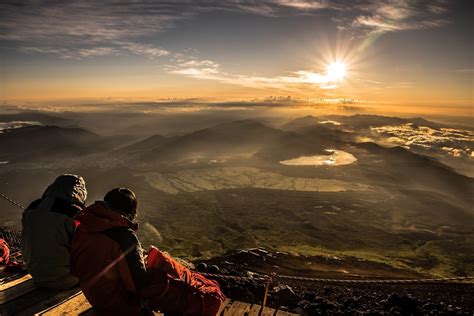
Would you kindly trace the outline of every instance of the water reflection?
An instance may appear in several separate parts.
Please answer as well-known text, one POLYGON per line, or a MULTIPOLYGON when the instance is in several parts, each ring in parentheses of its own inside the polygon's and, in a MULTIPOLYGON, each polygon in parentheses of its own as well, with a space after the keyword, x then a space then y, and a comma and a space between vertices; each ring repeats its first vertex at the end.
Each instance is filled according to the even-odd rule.
POLYGON ((303 156, 288 160, 280 161, 281 164, 295 166, 331 166, 347 165, 357 161, 357 158, 351 154, 347 152, 339 150, 327 149, 326 148, 326 152, 330 153, 329 155, 325 155, 303 156))

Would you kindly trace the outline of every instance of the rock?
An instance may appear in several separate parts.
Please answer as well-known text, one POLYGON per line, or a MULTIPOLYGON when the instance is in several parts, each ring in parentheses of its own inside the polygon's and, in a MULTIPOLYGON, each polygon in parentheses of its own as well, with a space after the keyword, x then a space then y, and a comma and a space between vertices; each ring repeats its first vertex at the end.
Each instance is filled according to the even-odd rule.
POLYGON ((304 292, 302 296, 303 300, 308 300, 306 301, 314 302, 316 298, 316 293, 313 291, 308 291, 304 292))
POLYGON ((208 267, 207 272, 211 274, 220 274, 221 270, 220 269, 217 265, 210 265, 212 266, 208 267))
POLYGON ((333 290, 329 287, 324 287, 324 294, 326 294, 326 295, 331 293, 333 290))
POLYGON ((291 287, 287 285, 281 285, 274 288, 273 291, 275 293, 276 299, 280 305, 288 306, 289 305, 295 305, 297 302, 298 298, 291 287))
POLYGON ((353 308, 357 307, 358 303, 354 298, 350 297, 349 297, 344 300, 343 305, 345 309, 353 308))
POLYGON ((398 307, 401 309, 401 313, 404 314, 413 314, 417 313, 417 309, 418 301, 414 299, 410 296, 405 295, 391 294, 387 299, 386 305, 389 310, 394 307, 398 307))
POLYGON ((336 312, 338 309, 336 305, 332 303, 328 302, 324 302, 320 303, 317 303, 311 304, 310 308, 311 312, 316 311, 325 315, 326 314, 328 314, 328 312, 336 312))
POLYGON ((398 306, 392 306, 394 307, 390 308, 389 313, 395 315, 401 315, 402 311, 402 309, 398 306))
POLYGON ((202 263, 198 263, 195 267, 198 272, 206 272, 208 267, 207 268, 207 264, 200 262, 202 263))

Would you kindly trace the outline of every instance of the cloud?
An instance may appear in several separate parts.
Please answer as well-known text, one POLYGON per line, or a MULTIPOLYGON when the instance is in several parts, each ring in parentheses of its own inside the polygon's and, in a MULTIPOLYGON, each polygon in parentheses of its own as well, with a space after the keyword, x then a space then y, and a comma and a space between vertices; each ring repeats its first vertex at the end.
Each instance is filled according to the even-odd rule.
POLYGON ((4 2, 0 3, 0 40, 3 46, 13 46, 23 51, 56 54, 63 58, 80 58, 109 55, 121 55, 129 53, 145 56, 151 58, 167 55, 167 51, 159 46, 153 44, 152 36, 172 26, 174 22, 185 17, 186 13, 180 11, 178 7, 171 5, 142 1, 127 2, 105 1, 80 1, 28 1, 4 2))
POLYGON ((79 0, 73 1, 24 1, 1 1, 0 6, 0 40, 27 42, 57 43, 66 45, 108 43, 112 41, 131 41, 130 38, 150 37, 171 27, 179 20, 192 17, 201 12, 220 11, 241 11, 257 15, 274 16, 281 14, 283 9, 289 7, 303 10, 324 8, 328 6, 317 1, 291 0, 273 0, 257 1, 247 0, 195 1, 191 2, 183 0, 171 1, 154 1, 140 0, 123 2, 110 0, 96 1, 79 0))
POLYGON ((61 58, 66 59, 80 59, 92 57, 109 56, 119 56, 128 53, 145 56, 150 59, 169 55, 170 52, 159 47, 153 47, 152 45, 129 42, 118 42, 116 43, 111 43, 111 46, 85 47, 60 47, 56 48, 51 46, 28 46, 20 47, 20 51, 30 53, 35 53, 52 54, 57 55, 61 58))
POLYGON ((276 2, 279 4, 279 5, 302 10, 316 10, 328 8, 330 7, 329 3, 326 1, 321 1, 299 0, 280 0, 276 2))
POLYGON ((458 73, 470 73, 474 72, 474 69, 470 68, 472 69, 465 68, 467 69, 459 69, 455 71, 458 73))
POLYGON ((123 43, 119 43, 122 48, 127 50, 137 55, 143 55, 151 59, 158 57, 170 55, 170 52, 162 48, 153 46, 154 45, 129 42, 121 42, 123 43))
POLYGON ((169 55, 168 51, 156 42, 156 35, 176 26, 182 20, 196 17, 202 13, 219 11, 257 15, 276 18, 283 16, 337 11, 338 27, 370 34, 376 32, 390 32, 438 27, 449 22, 443 17, 450 5, 446 0, 390 0, 386 1, 370 0, 362 0, 351 2, 340 0, 329 1, 325 0, 202 0, 150 1, 146 0, 124 1, 107 0, 97 1, 78 0, 74 1, 20 1, 0 1, 0 39, 2 46, 32 52, 55 54, 63 58, 81 58, 111 55, 137 54, 152 58, 169 55))
POLYGON ((355 29, 359 29, 370 34, 376 32, 390 32, 419 29, 423 29, 439 27, 445 25, 450 22, 442 16, 448 11, 448 3, 443 0, 421 1, 396 0, 386 1, 377 1, 369 0, 359 3, 356 8, 360 13, 350 22, 350 26, 355 29))
POLYGON ((390 143, 403 146, 407 148, 421 149, 438 152, 440 154, 446 154, 460 158, 469 158, 474 157, 472 147, 474 140, 474 132, 468 130, 449 128, 433 128, 426 126, 420 126, 409 123, 402 125, 391 125, 376 127, 371 127, 371 130, 377 134, 386 137, 386 141, 390 143))
POLYGON ((303 85, 315 86, 324 89, 333 89, 338 87, 338 82, 326 74, 322 74, 309 70, 300 70, 293 72, 286 76, 266 77, 262 76, 235 74, 230 74, 225 72, 220 69, 220 64, 210 60, 200 60, 190 57, 190 60, 180 59, 174 64, 166 65, 164 68, 168 73, 182 75, 197 79, 213 80, 228 84, 237 85, 254 88, 270 88, 285 89, 289 91, 293 90, 303 85))
POLYGON ((212 61, 208 60, 191 60, 187 61, 182 61, 175 65, 168 65, 164 67, 169 73, 176 74, 184 75, 199 79, 217 79, 215 80, 224 79, 225 73, 221 73, 219 69, 220 65, 212 61))
POLYGON ((276 15, 275 3, 271 1, 256 2, 252 1, 197 1, 193 3, 186 1, 154 1, 140 0, 129 2, 124 2, 108 0, 96 1, 79 0, 75 1, 28 1, 0 1, 0 39, 3 47, 12 47, 24 52, 32 52, 58 55, 60 58, 73 59, 111 55, 137 54, 152 58, 169 55, 168 51, 154 43, 156 34, 175 26, 176 21, 192 17, 201 12, 221 10, 228 11, 242 11, 253 14, 262 15, 276 15))

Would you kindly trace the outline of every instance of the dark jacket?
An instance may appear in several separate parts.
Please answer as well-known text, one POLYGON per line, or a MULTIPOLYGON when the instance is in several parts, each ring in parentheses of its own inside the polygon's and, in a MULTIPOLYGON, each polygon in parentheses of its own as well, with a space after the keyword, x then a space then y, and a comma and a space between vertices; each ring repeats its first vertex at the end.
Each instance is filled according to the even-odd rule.
POLYGON ((75 228, 73 217, 81 210, 87 196, 84 181, 81 177, 73 175, 63 175, 47 188, 42 198, 33 202, 22 215, 22 253, 28 271, 33 277, 34 282, 40 286, 58 289, 65 289, 70 288, 78 283, 78 279, 71 274, 69 265, 70 259, 70 241, 75 228))
POLYGON ((139 291, 145 287, 147 282, 147 276, 142 247, 135 234, 137 225, 109 207, 105 202, 97 202, 86 208, 75 219, 79 224, 73 238, 71 246, 71 272, 79 278, 81 288, 84 294, 93 307, 99 312, 107 314, 138 315, 142 313, 140 301, 139 291))

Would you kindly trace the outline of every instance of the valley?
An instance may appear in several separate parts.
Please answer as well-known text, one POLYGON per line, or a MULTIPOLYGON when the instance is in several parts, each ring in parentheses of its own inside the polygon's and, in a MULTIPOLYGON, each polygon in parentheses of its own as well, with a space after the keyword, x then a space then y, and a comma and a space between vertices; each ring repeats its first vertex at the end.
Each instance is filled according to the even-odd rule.
MULTIPOLYGON (((472 206, 473 179, 457 172, 436 158, 419 154, 409 148, 389 146, 385 143, 357 141, 375 126, 410 121, 384 117, 365 117, 363 122, 372 121, 369 125, 361 125, 360 116, 319 118, 311 117, 298 118, 276 129, 253 119, 223 123, 179 136, 154 135, 143 138, 126 134, 106 137, 77 128, 20 125, 0 134, 1 155, 0 174, 0 191, 26 205, 41 194, 48 183, 61 173, 76 173, 85 177, 89 192, 88 203, 101 199, 103 193, 113 187, 129 187, 137 193, 139 200, 140 237, 145 246, 153 244, 177 256, 191 260, 208 259, 241 249, 260 247, 293 255, 351 258, 342 269, 356 272, 356 260, 395 269, 403 275, 446 276, 473 275, 474 217, 472 206)), ((19 228, 21 211, 1 200, 2 225, 19 228)), ((315 266, 316 270, 327 273, 328 267, 315 266)), ((464 139, 466 146, 471 146, 469 140, 464 139)))

